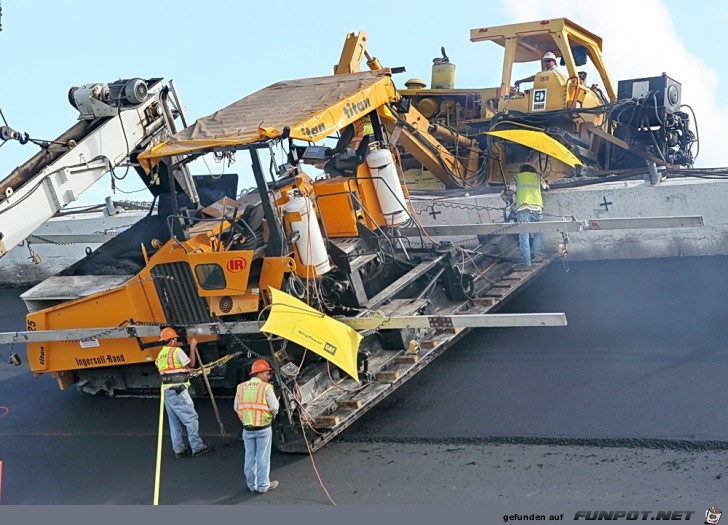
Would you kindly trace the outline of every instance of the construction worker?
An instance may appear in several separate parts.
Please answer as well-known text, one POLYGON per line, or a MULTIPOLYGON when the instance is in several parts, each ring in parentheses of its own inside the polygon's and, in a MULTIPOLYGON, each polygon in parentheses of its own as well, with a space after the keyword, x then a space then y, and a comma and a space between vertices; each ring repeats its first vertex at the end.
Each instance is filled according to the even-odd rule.
POLYGON ((356 176, 357 167, 364 162, 368 149, 369 144, 374 136, 374 131, 370 115, 364 115, 363 117, 355 121, 343 129, 335 147, 332 149, 327 148, 326 155, 333 157, 324 165, 324 171, 335 176, 356 176))
POLYGON ((195 366, 197 342, 195 338, 190 338, 191 358, 179 347, 177 332, 172 327, 167 327, 161 330, 159 341, 165 343, 155 361, 162 378, 162 383, 165 406, 167 412, 173 448, 176 459, 181 459, 188 455, 199 456, 212 450, 211 446, 203 442, 199 434, 199 419, 192 399, 188 391, 190 385, 189 374, 195 366), (186 429, 189 445, 184 442, 182 428, 186 429))
MULTIPOLYGON (((542 72, 555 72, 561 74, 558 70, 556 62, 556 56, 551 52, 546 52, 543 57, 543 67, 542 72)), ((515 81, 515 86, 518 91, 521 83, 532 82, 535 80, 536 75, 535 74, 525 78, 515 81)))
MULTIPOLYGON (((504 200, 511 199, 515 194, 515 201, 512 205, 518 223, 537 222, 542 221, 543 201, 541 191, 550 189, 547 183, 532 163, 525 163, 520 166, 520 171, 514 178, 512 183, 507 190, 503 192, 504 200)), ((532 262, 539 262, 543 259, 542 249, 543 233, 519 233, 520 267, 531 268, 532 262), (530 243, 531 239, 533 243, 532 248, 530 243)))
POLYGON ((272 443, 272 422, 279 410, 279 403, 274 393, 273 386, 269 383, 271 376, 271 367, 263 358, 252 363, 249 380, 238 385, 234 404, 234 408, 243 424, 244 460, 244 473, 248 489, 253 493, 262 494, 274 489, 279 485, 278 481, 270 481, 270 459, 272 443))

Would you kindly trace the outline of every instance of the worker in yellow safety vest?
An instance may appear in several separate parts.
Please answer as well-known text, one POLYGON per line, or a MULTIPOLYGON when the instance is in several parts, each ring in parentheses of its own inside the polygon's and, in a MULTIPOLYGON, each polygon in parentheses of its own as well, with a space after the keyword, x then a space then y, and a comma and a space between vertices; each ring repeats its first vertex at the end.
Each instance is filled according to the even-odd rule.
POLYGON ((356 168, 363 163, 368 152, 368 147, 374 136, 374 130, 370 114, 364 116, 345 127, 342 131, 335 147, 331 149, 326 149, 326 155, 333 158, 324 165, 324 170, 328 173, 334 176, 356 176, 356 168))
POLYGON ((190 338, 191 358, 180 348, 178 341, 179 336, 173 328, 167 327, 161 331, 159 340, 164 344, 155 361, 161 376, 165 407, 168 417, 173 448, 176 459, 181 459, 188 455, 199 456, 212 450, 211 446, 203 442, 199 434, 199 419, 192 399, 188 391, 190 385, 189 376, 195 366, 197 342, 194 338, 190 338), (184 442, 183 429, 186 429, 189 442, 189 446, 184 442))
POLYGON ((365 115, 365 116, 357 120, 352 124, 354 128, 354 134, 350 140, 347 147, 359 152, 361 147, 366 148, 374 132, 370 115, 365 115))
POLYGON ((259 359, 253 363, 250 371, 251 379, 238 385, 234 404, 234 408, 243 424, 244 459, 244 473, 248 489, 254 493, 261 494, 278 487, 279 481, 270 481, 270 459, 272 443, 272 423, 279 409, 279 403, 275 395, 273 387, 269 382, 271 377, 271 367, 265 360, 259 359))
MULTIPOLYGON (((520 168, 520 172, 514 177, 513 182, 504 193, 504 198, 515 196, 515 201, 512 206, 518 223, 535 222, 542 222, 543 210, 543 200, 541 190, 548 190, 549 186, 532 163, 523 163, 520 168)), ((543 257, 542 249, 543 233, 538 232, 534 233, 519 233, 520 266, 524 268, 530 268, 533 262, 540 262, 543 257)))

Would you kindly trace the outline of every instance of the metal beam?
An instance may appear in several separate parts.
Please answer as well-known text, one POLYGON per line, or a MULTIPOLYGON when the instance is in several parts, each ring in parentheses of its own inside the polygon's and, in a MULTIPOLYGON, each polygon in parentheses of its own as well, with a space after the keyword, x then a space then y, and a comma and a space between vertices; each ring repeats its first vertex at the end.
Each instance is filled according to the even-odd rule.
POLYGON ((117 236, 119 232, 110 233, 98 232, 100 233, 82 234, 50 234, 40 235, 32 234, 27 238, 28 242, 35 244, 70 244, 74 243, 89 244, 102 244, 117 236))
POLYGON ((565 313, 531 313, 529 314, 469 314, 442 316, 406 316, 382 318, 363 318, 341 319, 341 321, 356 330, 419 328, 438 328, 446 325, 455 328, 490 328, 513 327, 558 326, 566 326, 567 322, 565 313))
MULTIPOLYGON (((578 232, 594 230, 645 229, 692 227, 702 227, 704 224, 702 216, 668 216, 662 217, 615 218, 563 221, 546 221, 526 223, 498 223, 476 224, 446 225, 441 226, 425 225, 424 229, 429 236, 444 237, 471 235, 486 235, 546 232, 578 232)), ((407 237, 419 237, 421 232, 416 228, 400 228, 401 234, 407 237)))
POLYGON ((426 273, 435 267, 443 260, 444 256, 441 255, 431 260, 423 262, 413 268, 407 273, 385 288, 367 302, 365 306, 369 309, 376 308, 393 297, 407 286, 426 273))
MULTIPOLYGON (((567 324, 565 313, 530 313, 528 314, 469 314, 442 316, 409 316, 354 318, 335 318, 339 321, 356 330, 423 328, 490 328, 513 327, 562 326, 567 324)), ((16 344, 34 342, 61 341, 71 342, 75 341, 145 337, 159 337, 160 326, 131 325, 122 327, 10 332, 0 333, 0 344, 16 344)), ((188 336, 198 336, 228 334, 259 334, 261 325, 256 321, 201 324, 185 328, 188 336)))
POLYGON ((261 165, 259 154, 257 148, 251 148, 250 153, 254 178, 258 191, 261 196, 261 204, 268 226, 269 238, 265 250, 266 256, 273 257, 278 257, 283 255, 285 251, 285 244, 280 232, 280 226, 270 200, 267 183, 261 165))
POLYGON ((604 230, 635 229, 679 228, 682 227, 700 227, 704 226, 703 216, 672 216, 670 217, 654 217, 632 218, 616 218, 594 219, 589 220, 587 229, 595 231, 604 230))

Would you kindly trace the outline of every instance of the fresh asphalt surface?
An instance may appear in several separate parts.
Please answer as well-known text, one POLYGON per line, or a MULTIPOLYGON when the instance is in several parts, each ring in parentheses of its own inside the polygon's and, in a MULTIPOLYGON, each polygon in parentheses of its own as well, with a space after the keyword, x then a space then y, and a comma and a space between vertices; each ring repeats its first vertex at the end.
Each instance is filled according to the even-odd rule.
MULTIPOLYGON (((196 399, 203 437, 216 447, 212 455, 174 460, 165 424, 160 504, 476 504, 592 504, 590 508, 634 504, 704 509, 728 504, 728 344, 725 337, 728 257, 570 264, 569 272, 556 260, 541 278, 506 307, 511 312, 566 312, 569 326, 557 328, 495 329, 472 332, 313 457, 274 453, 272 477, 282 483, 276 491, 256 497, 246 492, 242 475, 242 445, 237 439, 240 427, 229 399, 217 400, 229 435, 221 437, 209 399, 196 399)), ((0 447, 2 503, 21 505, 72 505, 151 504, 153 500, 159 399, 116 399, 80 395, 73 389, 61 392, 50 377, 33 378, 26 364, 16 368, 1 362, 0 367, 0 447)), ((0 331, 22 329, 25 311, 18 289, 0 290, 0 331)), ((8 347, 1 347, 0 358, 7 360, 8 347)), ((15 348, 24 359, 24 347, 15 348)))

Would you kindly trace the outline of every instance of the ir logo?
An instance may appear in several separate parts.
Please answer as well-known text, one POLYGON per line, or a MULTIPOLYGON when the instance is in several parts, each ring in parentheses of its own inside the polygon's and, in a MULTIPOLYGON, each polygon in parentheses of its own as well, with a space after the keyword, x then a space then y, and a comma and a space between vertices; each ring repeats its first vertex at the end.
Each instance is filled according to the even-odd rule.
POLYGON ((247 267, 247 263, 246 259, 239 257, 228 260, 226 267, 229 272, 235 273, 243 270, 247 267))

